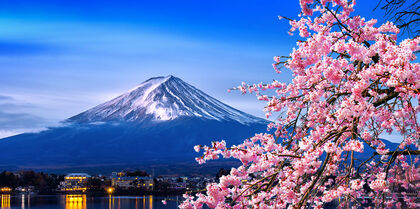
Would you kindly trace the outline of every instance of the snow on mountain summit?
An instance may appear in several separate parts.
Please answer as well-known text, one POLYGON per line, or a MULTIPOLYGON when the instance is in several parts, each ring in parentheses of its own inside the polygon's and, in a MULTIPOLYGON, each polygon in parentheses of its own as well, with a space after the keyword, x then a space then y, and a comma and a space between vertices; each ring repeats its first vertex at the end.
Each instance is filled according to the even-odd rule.
POLYGON ((114 121, 126 121, 130 122, 150 120, 159 121, 163 121, 172 120, 181 117, 196 117, 220 121, 231 120, 244 124, 255 123, 265 123, 265 120, 256 117, 235 109, 219 101, 208 95, 191 85, 174 76, 168 76, 164 77, 157 77, 151 78, 125 93, 111 100, 79 114, 68 119, 68 122, 84 123, 114 121))

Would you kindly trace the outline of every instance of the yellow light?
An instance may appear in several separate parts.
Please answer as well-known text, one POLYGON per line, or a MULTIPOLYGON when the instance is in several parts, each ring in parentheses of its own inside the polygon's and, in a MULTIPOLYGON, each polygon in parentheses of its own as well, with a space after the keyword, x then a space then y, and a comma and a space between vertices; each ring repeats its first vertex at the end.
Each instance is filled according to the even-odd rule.
POLYGON ((8 187, 4 187, 0 189, 1 192, 11 192, 12 190, 12 189, 8 187))
POLYGON ((107 190, 108 193, 111 194, 113 193, 114 189, 113 187, 109 187, 107 190))

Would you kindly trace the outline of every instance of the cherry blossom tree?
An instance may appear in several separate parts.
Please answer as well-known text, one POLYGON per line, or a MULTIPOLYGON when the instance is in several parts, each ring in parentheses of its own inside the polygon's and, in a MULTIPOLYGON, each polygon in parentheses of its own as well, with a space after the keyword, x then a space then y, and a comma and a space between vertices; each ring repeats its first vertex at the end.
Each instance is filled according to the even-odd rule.
POLYGON ((201 163, 221 157, 239 159, 243 164, 231 170, 230 174, 221 177, 219 183, 208 184, 204 192, 183 195, 186 199, 179 208, 202 208, 204 204, 212 208, 323 208, 328 203, 335 200, 342 208, 363 206, 409 208, 419 208, 420 185, 419 150, 420 129, 419 125, 420 75, 420 64, 415 62, 416 58, 414 52, 420 49, 420 38, 397 40, 399 30, 393 23, 389 22, 376 27, 377 20, 352 15, 356 1, 340 0, 300 0, 302 11, 299 20, 288 19, 291 25, 290 34, 298 32, 302 40, 297 42, 297 46, 288 57, 278 56, 274 57, 274 68, 278 74, 284 69, 292 70, 293 80, 289 83, 283 83, 276 80, 270 83, 249 85, 245 83, 236 88, 245 93, 255 93, 259 99, 267 102, 265 109, 268 118, 274 113, 279 116, 268 125, 268 133, 257 134, 238 145, 227 147, 225 141, 214 142, 210 145, 196 145, 195 150, 204 154, 196 160, 201 163), (390 149, 379 136, 384 133, 401 135, 401 143, 394 149, 390 149), (364 156, 370 153, 366 158, 356 156, 364 156))

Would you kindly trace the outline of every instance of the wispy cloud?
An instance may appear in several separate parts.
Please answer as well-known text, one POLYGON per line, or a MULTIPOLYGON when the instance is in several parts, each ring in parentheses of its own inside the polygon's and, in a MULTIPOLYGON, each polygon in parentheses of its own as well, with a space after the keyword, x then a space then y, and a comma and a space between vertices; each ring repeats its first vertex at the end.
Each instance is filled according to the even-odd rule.
POLYGON ((0 125, 3 129, 24 128, 32 128, 37 127, 45 123, 44 119, 40 117, 33 115, 25 113, 9 113, 1 111, 0 112, 0 125))
POLYGON ((39 128, 37 129, 16 129, 4 130, 0 129, 0 140, 4 138, 20 134, 25 133, 34 133, 39 132, 43 130, 45 130, 45 128, 39 128))
POLYGON ((41 117, 28 113, 24 112, 24 109, 33 107, 33 105, 25 103, 21 103, 10 96, 0 95, 0 138, 2 138, 13 135, 25 132, 30 132, 42 130, 48 124, 47 120, 41 117))
POLYGON ((0 103, 4 101, 8 101, 13 100, 13 97, 2 95, 0 95, 0 103))
POLYGON ((7 40, 4 39, 0 40, 0 56, 21 56, 38 54, 53 53, 57 53, 59 47, 46 43, 33 42, 16 40, 7 40))

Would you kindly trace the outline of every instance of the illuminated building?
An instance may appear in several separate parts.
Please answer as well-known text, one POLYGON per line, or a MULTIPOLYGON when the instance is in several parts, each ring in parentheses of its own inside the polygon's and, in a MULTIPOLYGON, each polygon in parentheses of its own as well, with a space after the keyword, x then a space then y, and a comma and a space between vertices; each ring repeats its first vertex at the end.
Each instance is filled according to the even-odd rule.
POLYGON ((21 194, 36 194, 36 191, 34 186, 27 186, 21 187, 22 186, 15 188, 15 191, 19 192, 21 194))
POLYGON ((71 173, 64 177, 64 181, 62 182, 60 182, 60 186, 61 191, 68 192, 85 192, 87 189, 87 183, 91 176, 85 173, 71 173))
POLYGON ((9 187, 4 187, 0 188, 0 193, 9 193, 13 190, 9 187))
POLYGON ((124 189, 128 189, 137 188, 148 190, 153 190, 154 183, 153 178, 149 177, 131 176, 127 176, 122 172, 118 172, 120 173, 113 172, 111 178, 112 182, 112 186, 124 189))

